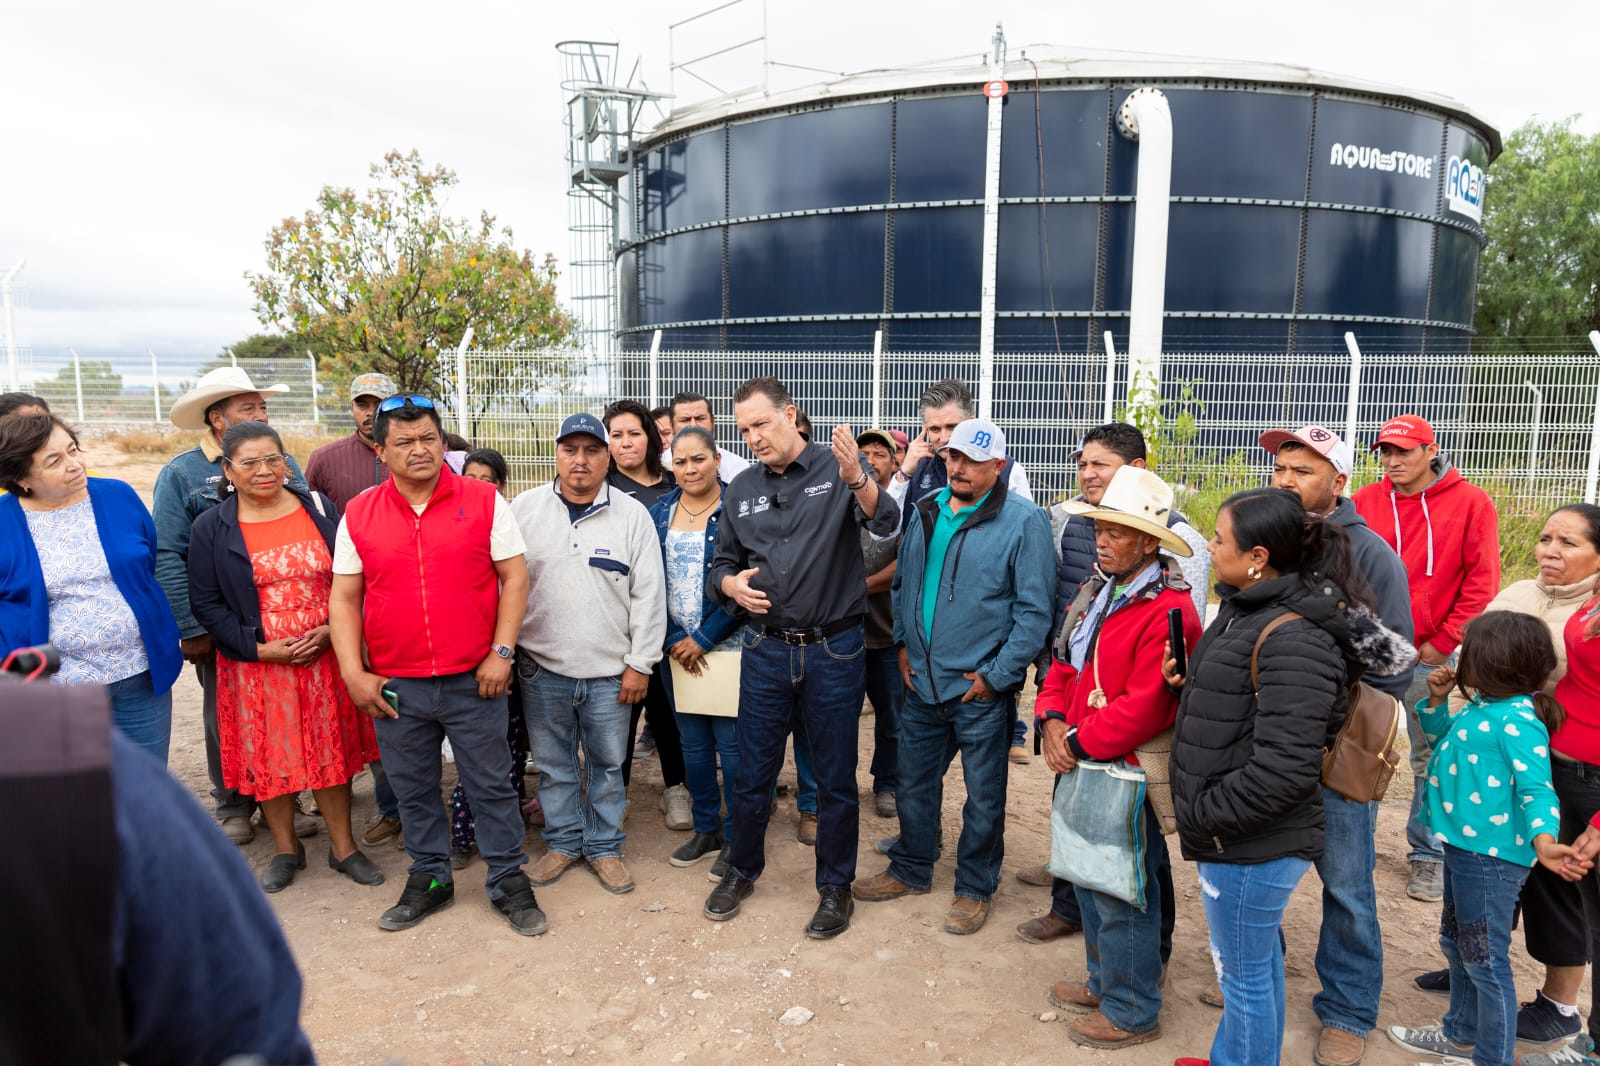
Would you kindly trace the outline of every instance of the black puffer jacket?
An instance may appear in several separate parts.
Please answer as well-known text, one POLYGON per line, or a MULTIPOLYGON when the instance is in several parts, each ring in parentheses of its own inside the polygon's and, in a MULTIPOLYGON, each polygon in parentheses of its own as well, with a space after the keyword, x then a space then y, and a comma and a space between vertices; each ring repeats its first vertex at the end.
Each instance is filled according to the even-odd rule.
MULTIPOLYGON (((1323 810, 1320 778, 1323 750, 1343 723, 1351 665, 1360 661, 1352 631, 1352 611, 1342 590, 1329 580, 1307 588, 1295 573, 1236 590, 1221 585, 1222 607, 1191 656, 1175 725, 1170 771, 1182 852, 1189 860, 1253 864, 1293 855, 1313 861, 1323 853, 1323 810), (1249 664, 1256 639, 1272 619, 1291 610, 1303 616, 1278 627, 1264 642, 1258 656, 1260 690, 1252 692, 1249 664)), ((1363 624, 1377 624, 1364 610, 1363 624)))

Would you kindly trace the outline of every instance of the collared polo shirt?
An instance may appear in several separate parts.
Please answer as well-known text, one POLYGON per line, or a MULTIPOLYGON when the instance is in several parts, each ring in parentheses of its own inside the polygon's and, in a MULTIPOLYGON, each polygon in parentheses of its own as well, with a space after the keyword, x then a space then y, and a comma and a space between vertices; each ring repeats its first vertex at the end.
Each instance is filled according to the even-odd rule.
POLYGON ((738 475, 724 492, 722 527, 724 531, 707 582, 708 592, 720 605, 732 602, 721 593, 721 580, 755 566, 760 571, 750 580, 753 587, 766 593, 773 604, 767 614, 751 618, 753 624, 797 629, 821 626, 867 615, 865 575, 858 526, 883 539, 894 536, 899 529, 899 509, 887 492, 879 492, 876 514, 869 520, 846 485, 831 447, 810 442, 781 473, 759 462, 738 475))
POLYGON ((927 546, 922 597, 922 610, 925 639, 931 641, 933 620, 943 573, 945 559, 951 540, 969 515, 976 513, 988 498, 989 491, 968 507, 956 512, 950 510, 951 489, 947 484, 935 497, 937 503, 936 516, 927 546))

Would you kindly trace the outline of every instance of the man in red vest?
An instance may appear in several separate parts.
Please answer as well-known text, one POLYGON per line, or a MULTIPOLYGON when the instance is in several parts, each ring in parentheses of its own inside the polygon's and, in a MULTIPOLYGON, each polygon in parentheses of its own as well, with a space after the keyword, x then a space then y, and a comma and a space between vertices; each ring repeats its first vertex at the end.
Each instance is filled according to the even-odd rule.
POLYGON ((454 901, 448 817, 440 799, 440 742, 450 739, 460 779, 471 804, 491 902, 520 934, 537 935, 548 928, 525 871, 524 829, 510 777, 511 754, 505 740, 506 698, 514 643, 525 611, 529 584, 524 543, 503 496, 489 483, 461 478, 444 465, 444 435, 435 407, 427 397, 399 394, 381 402, 372 430, 392 479, 352 500, 337 533, 330 615, 333 643, 347 689, 358 707, 373 717, 384 765, 399 802, 406 850, 413 860, 401 899, 378 920, 380 929, 407 929, 454 901))

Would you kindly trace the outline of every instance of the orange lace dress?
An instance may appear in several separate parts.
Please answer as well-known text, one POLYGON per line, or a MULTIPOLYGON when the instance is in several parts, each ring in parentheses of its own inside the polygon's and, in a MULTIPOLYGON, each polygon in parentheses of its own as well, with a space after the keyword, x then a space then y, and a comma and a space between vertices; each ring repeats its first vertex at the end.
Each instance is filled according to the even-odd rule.
MULTIPOLYGON (((379 754, 371 721, 352 704, 342 680, 331 648, 309 666, 238 661, 217 655, 217 715, 223 774, 226 785, 261 799, 344 784, 379 754)), ((261 643, 295 637, 327 622, 332 578, 332 556, 316 525, 301 507, 270 521, 240 523, 260 601, 261 643)))

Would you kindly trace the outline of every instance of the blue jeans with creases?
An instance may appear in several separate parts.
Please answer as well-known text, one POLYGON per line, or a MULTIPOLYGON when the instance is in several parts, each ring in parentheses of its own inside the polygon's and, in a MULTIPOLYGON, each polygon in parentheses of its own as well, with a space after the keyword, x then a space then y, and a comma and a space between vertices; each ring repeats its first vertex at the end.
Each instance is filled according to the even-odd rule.
POLYGON ((899 668, 897 648, 868 648, 866 654, 866 695, 873 708, 874 716, 873 742, 874 747, 870 768, 874 792, 897 792, 898 782, 897 723, 905 696, 903 681, 899 668))
POLYGON ((797 705, 791 715, 790 729, 792 736, 793 759, 796 771, 796 809, 801 813, 816 815, 818 787, 811 750, 800 710, 797 705))
POLYGON ((146 671, 106 685, 111 706, 113 723, 129 739, 159 760, 164 766, 167 762, 170 740, 172 699, 170 690, 159 695, 154 694, 150 671, 146 671))
POLYGON ((1478 854, 1444 844, 1444 883, 1439 942, 1450 969, 1450 1005, 1442 1023, 1445 1037, 1459 1044, 1475 1045, 1471 1060, 1477 1066, 1508 1066, 1513 1062, 1518 1004, 1509 955, 1513 916, 1528 868, 1491 856, 1478 854))
POLYGON ((818 787, 816 865, 816 887, 847 887, 854 881, 859 837, 859 800, 856 783, 859 721, 865 686, 865 646, 860 624, 801 648, 749 627, 743 629, 739 711, 736 734, 740 757, 735 785, 732 833, 728 853, 729 869, 750 881, 759 878, 765 867, 765 834, 772 814, 775 783, 782 766, 793 713, 798 708, 811 749, 818 787))
POLYGON ((1383 953, 1373 876, 1376 859, 1374 838, 1379 804, 1354 802, 1329 789, 1323 788, 1325 852, 1315 864, 1322 882, 1322 920, 1315 963, 1321 989, 1313 999, 1313 1007, 1322 1025, 1365 1037, 1377 1024, 1383 977, 1383 953))
MULTIPOLYGON (((519 652, 516 667, 522 693, 532 758, 540 773, 539 796, 545 819, 543 835, 548 851, 592 860, 620 856, 625 837, 621 825, 627 799, 621 766, 629 750, 632 706, 618 702, 621 676, 577 680, 541 667, 532 657, 519 652)), ((505 748, 502 722, 501 747, 505 748)))
POLYGON ((1162 1002, 1160 979, 1164 963, 1161 951, 1163 908, 1161 869, 1166 868, 1170 887, 1170 859, 1158 819, 1147 802, 1143 807, 1144 829, 1146 844, 1143 869, 1147 906, 1142 910, 1121 899, 1080 886, 1074 886, 1082 920, 1088 976, 1087 987, 1101 999, 1100 1010, 1115 1026, 1129 1032, 1144 1032, 1156 1027, 1162 1002))
POLYGON ((1286 999, 1281 932, 1282 916, 1293 891, 1311 865, 1308 860, 1291 856, 1254 864, 1196 863, 1209 930, 1212 955, 1226 1005, 1209 1054, 1210 1066, 1259 1066, 1280 1061, 1286 1014, 1286 999))
POLYGON ((729 716, 686 714, 679 712, 676 716, 687 785, 690 794, 694 832, 701 833, 731 833, 734 788, 739 766, 736 718, 729 716), (722 778, 720 791, 718 784, 718 760, 719 752, 722 778), (721 814, 725 802, 728 813, 725 825, 721 814))
POLYGON ((922 890, 931 886, 933 867, 939 855, 943 781, 954 750, 960 750, 967 797, 963 806, 953 895, 983 901, 991 899, 998 885, 1003 854, 1010 728, 1010 698, 964 702, 956 699, 937 704, 925 703, 914 690, 907 690, 901 709, 897 800, 901 833, 890 851, 889 873, 903 883, 922 890))

